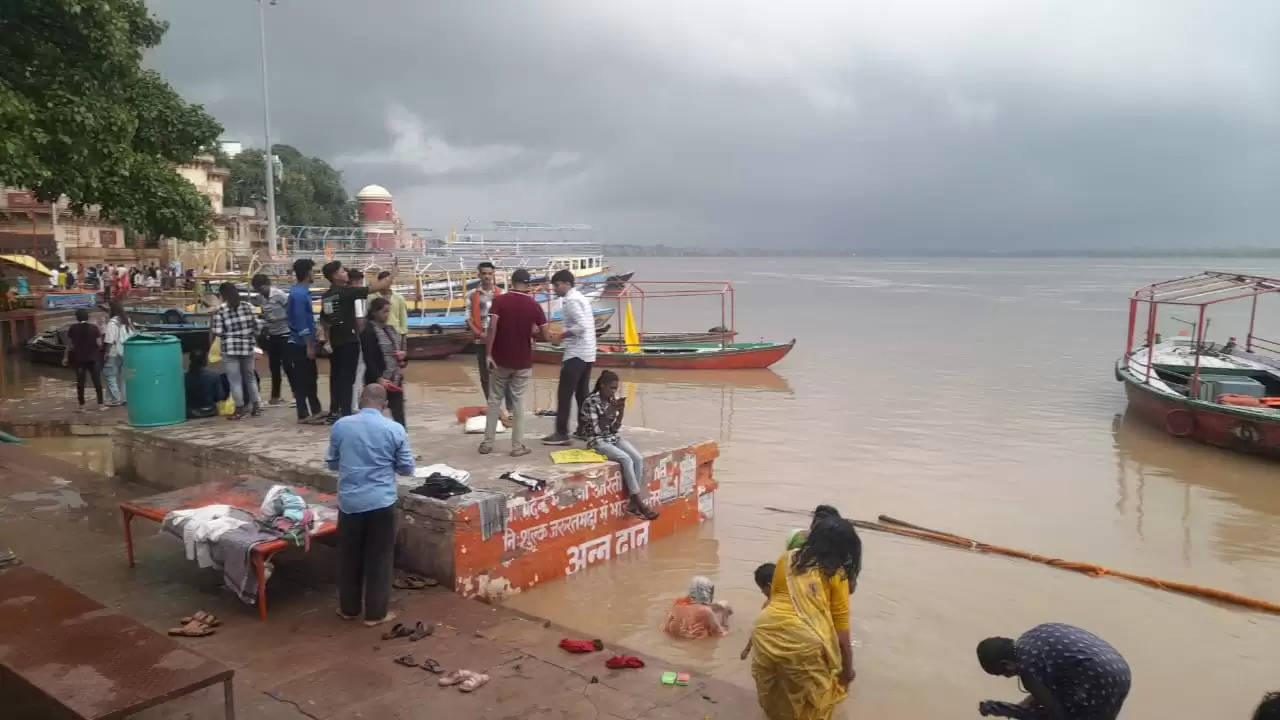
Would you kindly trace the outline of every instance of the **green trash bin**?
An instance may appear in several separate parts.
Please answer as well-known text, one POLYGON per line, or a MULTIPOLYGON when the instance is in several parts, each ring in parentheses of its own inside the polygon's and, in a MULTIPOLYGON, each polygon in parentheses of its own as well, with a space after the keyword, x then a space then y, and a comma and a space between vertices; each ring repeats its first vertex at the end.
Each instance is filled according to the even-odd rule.
POLYGON ((186 418, 185 390, 182 363, 181 342, 177 336, 163 334, 139 333, 124 341, 123 370, 129 424, 135 427, 151 427, 183 423, 186 418))

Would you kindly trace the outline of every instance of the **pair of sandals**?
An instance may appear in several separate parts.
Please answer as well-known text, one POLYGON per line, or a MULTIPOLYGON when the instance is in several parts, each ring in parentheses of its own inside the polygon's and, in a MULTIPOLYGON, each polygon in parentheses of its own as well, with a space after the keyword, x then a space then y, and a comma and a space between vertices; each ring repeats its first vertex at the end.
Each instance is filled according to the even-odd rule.
POLYGON ((428 672, 439 675, 444 672, 443 668, 434 658, 428 658, 419 665, 411 652, 401 657, 395 658, 394 662, 407 667, 419 667, 428 672))
POLYGON ((439 686, 444 687, 458 686, 459 690, 466 693, 474 692, 490 680, 490 676, 486 674, 464 669, 452 671, 441 676, 438 681, 439 686))
POLYGON ((168 635, 184 637, 203 637, 214 634, 215 630, 221 623, 220 619, 211 613, 199 609, 191 615, 180 619, 181 627, 168 629, 168 635))
POLYGON ((254 407, 247 413, 241 410, 238 410, 227 416, 227 421, 238 421, 243 419, 247 416, 256 417, 262 416, 264 412, 260 405, 254 407))
POLYGON ((415 575, 406 575, 396 578, 393 582, 393 587, 400 589, 406 589, 417 590, 429 587, 435 587, 439 585, 438 581, 433 578, 426 578, 415 575))
POLYGON ((418 641, 433 634, 435 629, 434 624, 428 624, 418 621, 412 628, 400 623, 396 624, 382 635, 382 640, 391 640, 403 637, 407 637, 412 641, 418 641))
MULTIPOLYGON (((530 454, 531 450, 527 446, 521 445, 515 445, 509 453, 511 457, 521 457, 530 454)), ((493 444, 488 442, 482 442, 478 449, 479 454, 485 455, 493 453, 493 444)))

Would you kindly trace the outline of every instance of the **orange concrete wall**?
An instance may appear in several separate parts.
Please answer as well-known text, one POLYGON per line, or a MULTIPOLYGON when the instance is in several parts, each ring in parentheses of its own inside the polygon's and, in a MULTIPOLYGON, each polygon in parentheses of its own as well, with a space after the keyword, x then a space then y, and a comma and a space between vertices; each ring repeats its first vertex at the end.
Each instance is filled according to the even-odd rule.
POLYGON ((646 456, 645 473, 651 506, 661 514, 657 520, 650 522, 622 512, 626 499, 618 466, 614 463, 584 471, 563 482, 556 492, 523 493, 508 502, 506 531, 483 540, 478 506, 461 507, 454 518, 454 566, 455 590, 464 595, 493 599, 602 564, 679 531, 693 528, 713 515, 717 485, 712 469, 719 448, 711 442, 685 448, 646 456))

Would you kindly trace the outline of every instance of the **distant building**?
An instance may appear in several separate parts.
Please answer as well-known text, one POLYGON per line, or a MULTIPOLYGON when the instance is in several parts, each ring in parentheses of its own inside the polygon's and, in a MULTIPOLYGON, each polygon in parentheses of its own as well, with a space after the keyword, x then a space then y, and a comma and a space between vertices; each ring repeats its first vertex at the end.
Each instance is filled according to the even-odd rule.
POLYGON ((243 150, 242 142, 237 140, 220 140, 219 145, 220 149, 228 158, 232 159, 239 155, 243 150))
POLYGON ((56 210, 52 203, 38 201, 31 190, 0 186, 0 254, 18 254, 32 256, 49 267, 68 262, 88 264, 111 261, 135 263, 144 258, 159 260, 161 252, 137 252, 124 246, 124 231, 121 226, 101 219, 96 207, 91 207, 81 216, 71 214, 66 197, 59 200, 56 210))
POLYGON ((358 220, 370 249, 379 250, 389 250, 398 248, 397 240, 399 220, 393 208, 393 197, 387 189, 379 185, 367 185, 356 194, 358 220))
POLYGON ((201 270, 206 267, 219 272, 238 267, 246 267, 254 253, 266 254, 266 221, 254 207, 223 207, 224 184, 229 175, 228 169, 217 167, 213 155, 202 154, 176 167, 176 171, 195 186, 197 190, 209 200, 214 216, 215 234, 204 243, 181 241, 174 239, 166 240, 167 259, 181 263, 183 267, 201 270))
POLYGON ((37 201, 32 191, 0 186, 0 254, 29 254, 49 266, 67 262, 79 265, 106 263, 131 265, 179 261, 185 267, 226 269, 246 266, 253 252, 266 253, 266 222, 254 208, 223 208, 224 184, 229 174, 228 169, 217 167, 213 155, 203 154, 175 167, 175 171, 194 186, 209 202, 214 215, 214 234, 205 244, 166 239, 161 241, 139 240, 135 247, 126 247, 124 229, 119 225, 102 219, 94 206, 79 216, 71 213, 67 199, 61 198, 55 209, 50 203, 37 201))

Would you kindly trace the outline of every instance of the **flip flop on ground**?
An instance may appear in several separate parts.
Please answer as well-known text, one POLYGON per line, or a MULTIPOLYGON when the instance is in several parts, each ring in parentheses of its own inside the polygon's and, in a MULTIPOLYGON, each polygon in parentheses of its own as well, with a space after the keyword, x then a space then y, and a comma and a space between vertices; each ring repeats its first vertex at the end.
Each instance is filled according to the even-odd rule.
POLYGON ((442 687, 448 687, 456 685, 462 682, 467 676, 463 674, 471 671, 459 670, 455 670, 443 674, 438 680, 438 685, 442 687))
POLYGON ((213 614, 202 610, 198 610, 190 616, 181 618, 180 621, 183 625, 193 622, 198 622, 211 627, 218 627, 222 622, 213 614))
POLYGON ((169 635, 173 636, 190 637, 202 637, 214 634, 214 629, 200 622, 189 622, 181 627, 175 628, 171 628, 167 631, 169 635))
POLYGON ((464 678, 458 688, 463 692, 473 692, 485 684, 490 680, 490 675, 464 670, 464 678))
MULTIPOLYGON (((390 629, 383 633, 382 639, 386 640, 390 640, 402 637, 408 637, 413 633, 413 629, 406 626, 400 623, 395 623, 390 629)), ((370 625, 370 621, 366 621, 366 625, 370 625)), ((387 622, 385 620, 381 622, 387 622)))
POLYGON ((406 575, 393 580, 393 587, 400 589, 422 589, 431 585, 428 579, 417 575, 406 575))
POLYGON ((415 626, 409 637, 410 641, 418 641, 433 634, 435 628, 433 623, 424 623, 420 621, 415 624, 415 626))

